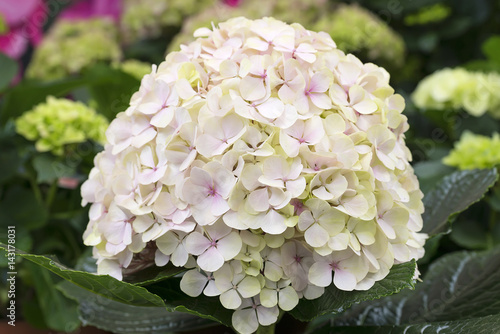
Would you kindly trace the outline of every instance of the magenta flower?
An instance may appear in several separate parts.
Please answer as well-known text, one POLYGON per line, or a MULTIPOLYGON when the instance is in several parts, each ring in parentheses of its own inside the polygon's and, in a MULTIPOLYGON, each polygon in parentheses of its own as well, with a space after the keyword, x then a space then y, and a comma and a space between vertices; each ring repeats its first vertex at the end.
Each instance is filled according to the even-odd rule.
POLYGON ((120 16, 122 7, 122 0, 80 0, 82 1, 75 0, 74 3, 63 11, 60 16, 63 19, 72 20, 87 19, 93 17, 109 17, 115 20, 118 20, 120 16))
POLYGON ((6 34, 0 35, 0 52, 4 53, 10 57, 16 59, 20 58, 24 53, 30 43, 36 45, 41 41, 43 25, 46 23, 47 10, 42 0, 25 0, 21 2, 14 0, 4 0, 0 2, 0 14, 4 19, 9 30, 6 34))

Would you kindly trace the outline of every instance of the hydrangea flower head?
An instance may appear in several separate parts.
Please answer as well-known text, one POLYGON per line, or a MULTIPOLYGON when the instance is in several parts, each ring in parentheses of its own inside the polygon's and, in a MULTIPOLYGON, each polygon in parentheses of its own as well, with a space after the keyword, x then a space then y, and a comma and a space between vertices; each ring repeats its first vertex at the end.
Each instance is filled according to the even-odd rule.
POLYGON ((104 116, 98 114, 92 109, 80 102, 76 102, 66 99, 59 99, 49 96, 46 102, 38 105, 32 110, 25 113, 16 120, 16 129, 18 133, 30 140, 36 141, 36 149, 41 152, 50 151, 57 155, 62 155, 64 151, 64 146, 68 144, 78 143, 90 140, 104 144, 105 140, 105 131, 108 126, 108 122, 104 116))
POLYGON ((493 73, 472 72, 462 68, 457 68, 453 69, 447 68, 435 72, 422 80, 418 85, 412 96, 414 103, 420 108, 424 108, 440 110, 451 109, 463 109, 470 114, 478 117, 484 114, 488 111, 493 117, 500 118, 500 98, 497 92, 500 90, 500 75, 493 73))
POLYGON ((500 165, 500 137, 498 133, 496 133, 491 137, 471 133, 467 131, 463 133, 459 141, 455 145, 454 149, 442 161, 447 165, 456 167, 462 170, 491 168, 500 165))
POLYGON ((72 21, 66 20, 60 20, 52 27, 40 45, 35 51, 33 58, 27 70, 27 77, 45 80, 57 79, 69 75, 78 73, 86 67, 100 61, 111 62, 115 62, 119 61, 122 55, 118 40, 118 32, 112 19, 103 17, 98 17, 85 20, 72 21))
POLYGON ((249 333, 278 321, 279 310, 290 311, 303 298, 318 299, 331 284, 342 290, 366 290, 385 277, 393 265, 422 257, 426 235, 421 234, 423 206, 417 180, 409 163, 411 157, 404 141, 404 133, 408 128, 403 98, 390 87, 388 72, 373 64, 364 64, 352 55, 341 52, 328 34, 309 31, 297 24, 289 25, 272 18, 249 20, 239 16, 211 29, 201 29, 196 32, 197 40, 168 55, 166 60, 144 77, 139 91, 133 95, 128 109, 118 115, 107 130, 108 145, 95 159, 95 167, 82 188, 83 204, 91 203, 90 221, 84 236, 85 244, 93 246, 99 274, 109 274, 119 279, 128 273, 149 266, 171 265, 188 269, 180 282, 182 291, 191 296, 203 294, 217 298, 225 308, 233 310, 233 325, 238 332, 249 333), (149 263, 137 263, 153 250, 154 254, 149 263))

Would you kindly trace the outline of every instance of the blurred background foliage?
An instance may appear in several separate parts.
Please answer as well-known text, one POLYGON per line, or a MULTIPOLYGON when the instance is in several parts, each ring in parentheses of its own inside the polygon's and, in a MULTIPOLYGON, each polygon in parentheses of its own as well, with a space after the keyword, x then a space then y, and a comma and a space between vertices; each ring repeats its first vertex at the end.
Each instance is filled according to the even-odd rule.
MULTIPOLYGON (((162 61, 167 53, 179 49, 181 44, 190 43, 194 30, 238 16, 253 18, 272 16, 290 23, 297 22, 309 29, 329 32, 342 50, 355 54, 364 62, 373 62, 386 68, 391 75, 391 85, 406 98, 406 115, 411 123, 406 142, 413 154, 414 166, 424 193, 429 192, 442 178, 458 169, 492 168, 500 164, 499 122, 500 110, 500 0, 368 0, 346 1, 324 0, 201 0, 83 0, 79 1, 31 0, 16 18, 10 9, 21 6, 14 1, 5 1, 0 6, 0 241, 6 241, 7 226, 16 225, 16 246, 25 252, 56 255, 63 264, 74 267, 79 260, 89 255, 81 240, 88 218, 88 208, 81 208, 80 185, 87 177, 95 154, 101 150, 105 124, 126 108, 132 93, 138 89, 142 76, 151 71, 151 65, 162 61), (91 116, 85 113, 101 114, 100 125, 90 124, 100 135, 79 134, 91 116), (59 108, 71 108, 75 114, 71 121, 61 116, 59 108), (45 114, 34 121, 32 112, 43 108, 45 114), (46 139, 57 130, 61 138, 46 139), (26 130, 31 120, 34 127, 26 130)), ((18 269, 18 300, 21 305, 21 316, 35 327, 71 332, 80 326, 75 304, 55 288, 58 278, 33 265, 21 263, 18 269)), ((500 242, 500 185, 498 182, 484 198, 455 219, 452 232, 429 244, 427 257, 420 270, 426 271, 426 263, 446 253, 461 249, 478 250, 491 249, 500 242)), ((0 305, 7 303, 6 286, 0 286, 0 305)), ((7 260, 0 256, 0 276, 5 277, 7 260)))

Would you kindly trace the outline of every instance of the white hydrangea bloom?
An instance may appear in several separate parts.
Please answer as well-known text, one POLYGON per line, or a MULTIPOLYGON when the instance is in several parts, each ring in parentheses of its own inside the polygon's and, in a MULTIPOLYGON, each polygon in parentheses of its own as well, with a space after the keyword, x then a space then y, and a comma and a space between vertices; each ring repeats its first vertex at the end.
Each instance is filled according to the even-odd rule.
POLYGON ((95 159, 95 167, 82 188, 83 204, 92 203, 89 224, 84 236, 85 244, 93 246, 100 273, 118 278, 149 265, 163 266, 168 264, 189 269, 181 279, 181 289, 190 296, 219 296, 222 306, 234 310, 233 325, 240 333, 252 333, 260 325, 269 325, 278 320, 279 310, 290 311, 303 298, 318 299, 331 284, 342 290, 366 290, 385 277, 393 265, 422 257, 426 234, 421 234, 423 206, 417 180, 409 163, 411 156, 404 142, 404 133, 408 128, 403 99, 389 86, 389 75, 383 68, 361 62, 355 57, 338 50, 328 34, 308 31, 299 25, 289 25, 271 18, 253 21, 236 17, 211 30, 199 29, 196 41, 171 54, 143 78, 140 90, 132 96, 129 108, 112 122, 107 132, 108 145, 95 159))

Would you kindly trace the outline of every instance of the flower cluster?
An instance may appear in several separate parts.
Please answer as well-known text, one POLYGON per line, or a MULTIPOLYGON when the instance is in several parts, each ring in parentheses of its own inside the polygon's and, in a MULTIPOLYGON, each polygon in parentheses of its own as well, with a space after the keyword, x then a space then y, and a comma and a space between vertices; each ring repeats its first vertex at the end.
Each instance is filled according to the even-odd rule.
POLYGON ((49 96, 46 102, 38 105, 32 110, 25 113, 16 120, 16 129, 19 134, 30 140, 36 141, 36 149, 41 152, 50 151, 57 155, 63 154, 65 145, 75 143, 79 143, 88 140, 92 140, 99 143, 105 143, 105 131, 108 126, 108 122, 104 116, 98 114, 93 110, 81 103, 65 99, 59 99, 49 96))
POLYGON ((72 74, 78 73, 84 68, 99 61, 115 62, 120 60, 121 56, 121 50, 118 41, 118 32, 115 25, 111 19, 107 18, 92 18, 94 19, 75 21, 61 20, 53 26, 40 45, 35 51, 33 58, 27 70, 27 76, 33 78, 47 80, 60 78, 72 74))
POLYGON ((376 15, 357 5, 341 5, 339 8, 330 14, 323 17, 312 27, 316 30, 325 31, 330 34, 337 44, 340 49, 365 55, 368 60, 389 65, 393 67, 402 65, 405 58, 405 45, 403 39, 390 27, 376 15))
POLYGON ((122 275, 149 265, 164 266, 168 263, 189 269, 181 279, 181 289, 190 296, 217 296, 224 307, 234 310, 233 325, 240 333, 252 333, 259 326, 275 323, 280 310, 292 310, 302 298, 318 298, 331 283, 343 290, 366 290, 385 277, 393 265, 422 257, 426 235, 421 233, 422 193, 409 162, 411 157, 404 141, 404 133, 408 128, 403 98, 390 87, 388 72, 373 64, 364 64, 355 57, 338 49, 328 34, 309 31, 297 24, 288 25, 272 18, 250 20, 240 17, 220 24, 216 29, 198 29, 196 41, 167 56, 166 60, 143 78, 139 91, 133 95, 128 109, 118 115, 107 130, 108 145, 95 159, 95 166, 82 187, 83 205, 90 202, 90 221, 84 236, 85 244, 93 246, 99 273, 122 279, 122 275), (151 264, 138 261, 150 257, 151 264))
POLYGON ((412 96, 414 103, 420 108, 434 109, 438 110, 453 109, 463 109, 473 116, 480 116, 488 111, 496 118, 500 118, 500 96, 498 93, 500 90, 500 75, 493 73, 472 72, 461 68, 451 69, 447 68, 436 72, 425 78, 420 82, 412 96))
POLYGON ((500 165, 500 137, 498 133, 496 133, 491 137, 474 134, 468 131, 463 133, 459 141, 455 145, 454 149, 442 161, 447 165, 457 167, 461 170, 491 168, 500 165))
POLYGON ((196 13, 210 5, 214 4, 217 0, 124 0, 123 7, 123 13, 121 19, 121 27, 126 40, 131 41, 142 38, 149 38, 159 36, 163 28, 170 26, 180 26, 185 18, 196 13))

